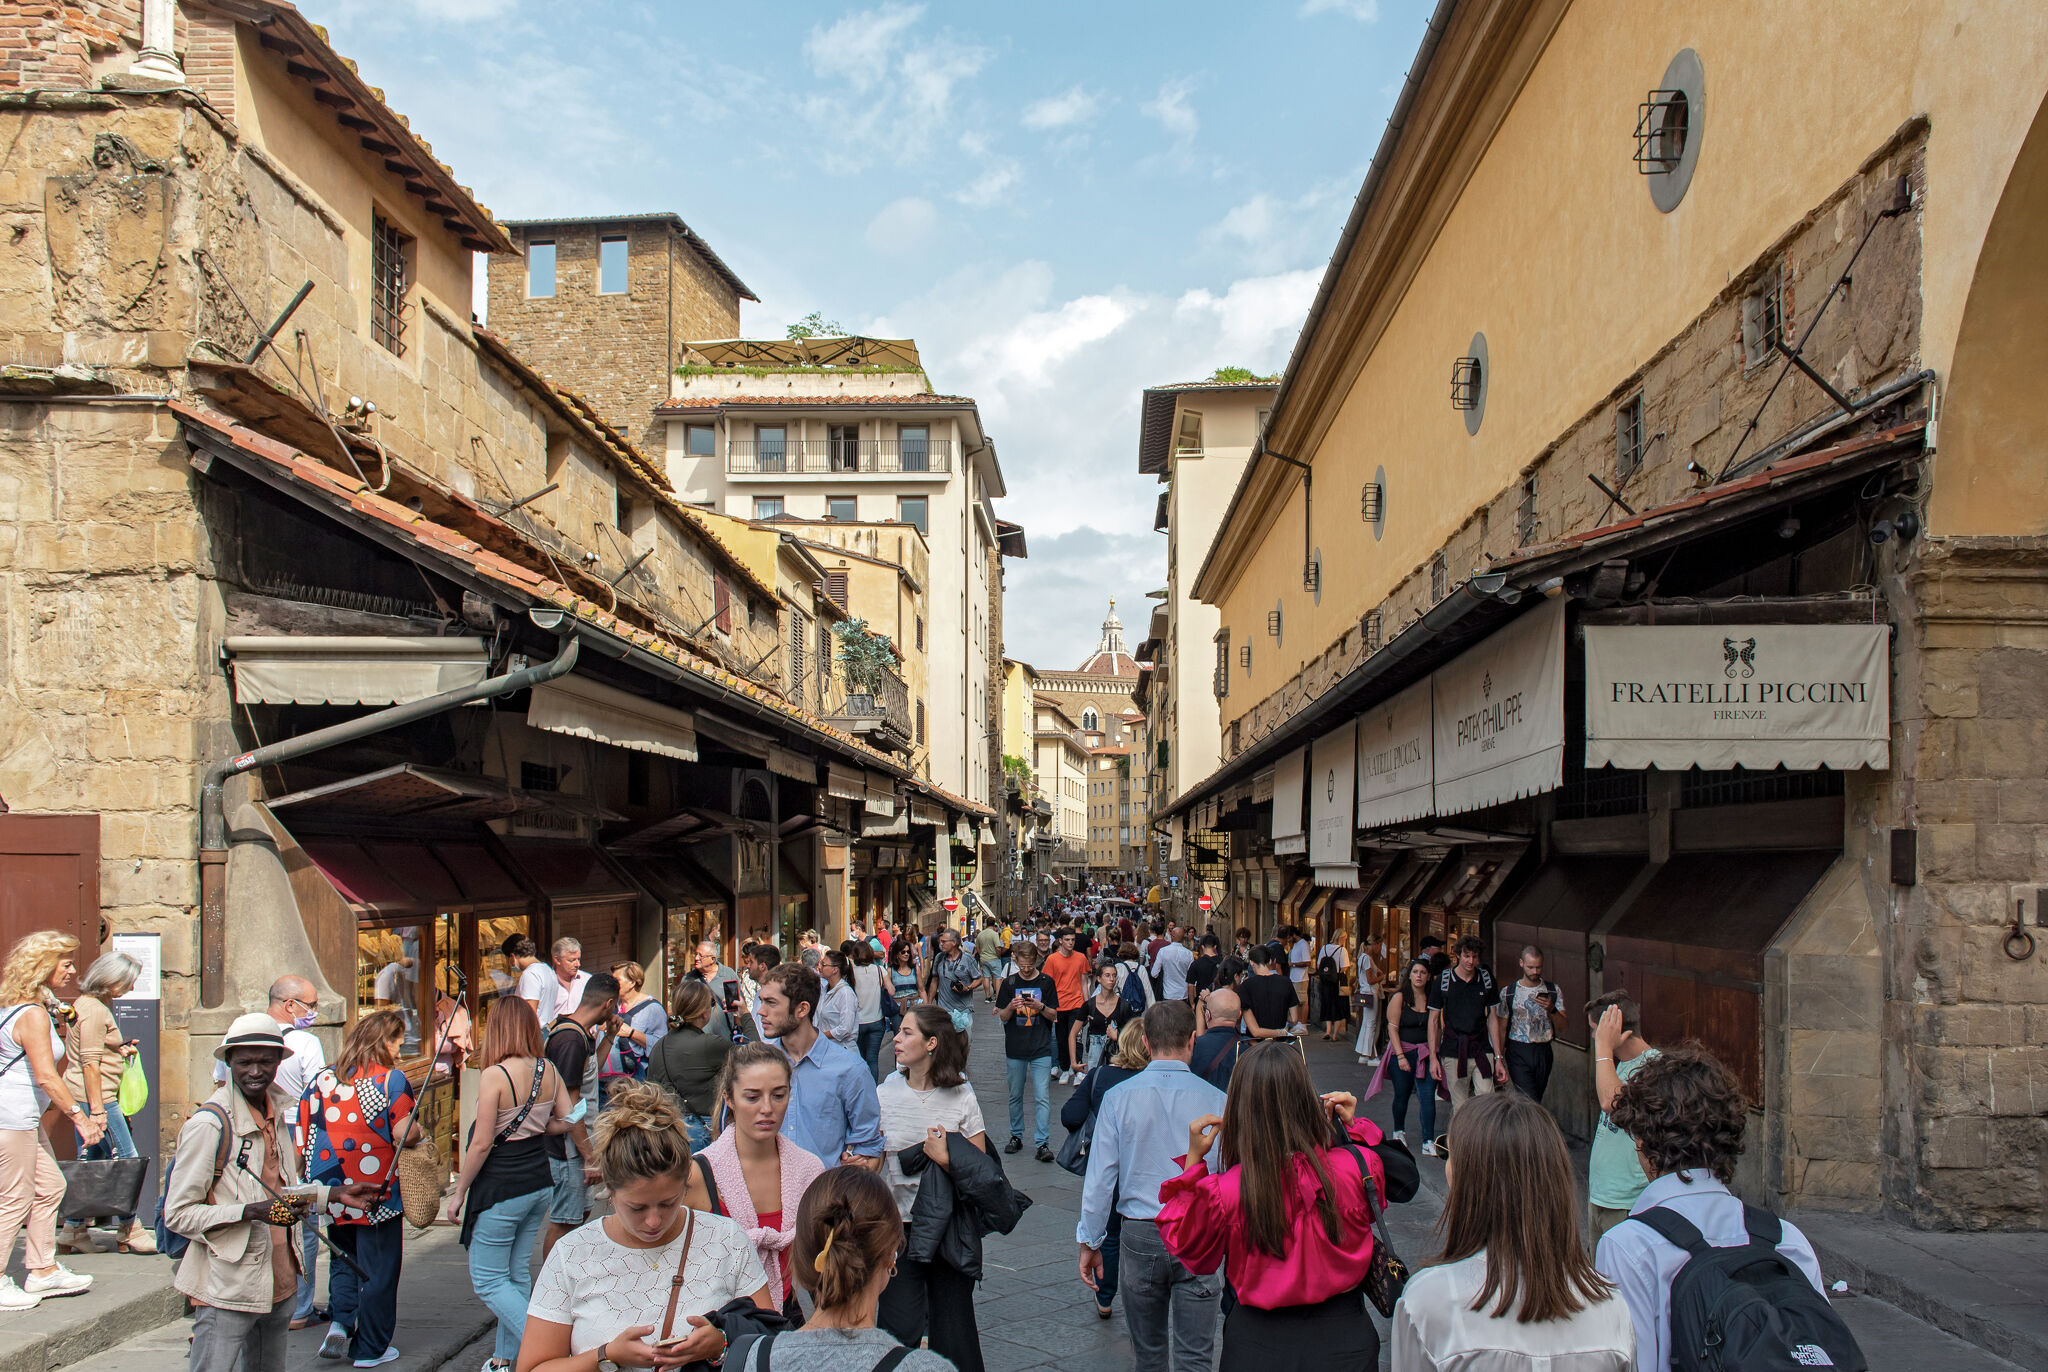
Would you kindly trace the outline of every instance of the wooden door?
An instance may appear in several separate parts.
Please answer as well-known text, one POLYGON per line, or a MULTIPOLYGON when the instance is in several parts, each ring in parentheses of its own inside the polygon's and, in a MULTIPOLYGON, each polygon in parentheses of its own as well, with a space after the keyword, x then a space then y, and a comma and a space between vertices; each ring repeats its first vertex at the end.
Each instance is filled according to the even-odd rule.
POLYGON ((100 844, 100 818, 97 814, 56 816, 0 814, 0 957, 21 937, 40 930, 58 930, 79 938, 77 964, 82 972, 99 953, 100 938, 98 867, 100 844))

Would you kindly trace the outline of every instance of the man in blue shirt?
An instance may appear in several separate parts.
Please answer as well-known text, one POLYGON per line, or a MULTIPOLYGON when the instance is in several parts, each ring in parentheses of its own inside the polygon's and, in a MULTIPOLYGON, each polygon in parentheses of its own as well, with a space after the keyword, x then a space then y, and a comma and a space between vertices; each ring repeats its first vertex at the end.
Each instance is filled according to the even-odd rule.
POLYGON ((1122 1219, 1119 1283, 1136 1367, 1147 1372, 1208 1372, 1212 1365, 1222 1275, 1196 1276, 1166 1250, 1157 1227, 1162 1184, 1182 1171, 1191 1123, 1204 1116, 1222 1114, 1226 1095, 1191 1072, 1189 1064, 1195 1033, 1194 1011, 1186 1001, 1160 1001, 1146 1010, 1142 1029, 1151 1061, 1140 1074, 1116 1085, 1103 1097, 1090 1147, 1077 1234, 1081 1279, 1094 1290, 1102 1273, 1102 1254, 1112 1203, 1122 1219))
POLYGON ((782 963, 768 970, 758 989, 757 1016, 766 1041, 779 1046, 792 1061, 791 1092, 781 1132, 829 1166, 845 1164, 879 1170, 883 1145, 878 1096, 872 1075, 861 1057, 818 1033, 812 1021, 822 991, 818 974, 798 963, 782 963))
MULTIPOLYGON (((1600 1238, 1594 1266, 1618 1286, 1635 1326, 1637 1372, 1667 1372, 1671 1365, 1671 1287, 1689 1256, 1639 1217, 1659 1207, 1690 1223, 1710 1246, 1729 1247, 1749 1243, 1744 1204, 1727 1187, 1741 1150, 1748 1109, 1738 1082, 1727 1068, 1705 1050, 1678 1047, 1650 1057, 1621 1087, 1607 1111, 1612 1126, 1633 1138, 1649 1183, 1636 1198, 1629 1216, 1600 1238)), ((1825 1300, 1826 1287, 1811 1244, 1794 1225, 1781 1221, 1777 1251, 1806 1277, 1825 1300)))

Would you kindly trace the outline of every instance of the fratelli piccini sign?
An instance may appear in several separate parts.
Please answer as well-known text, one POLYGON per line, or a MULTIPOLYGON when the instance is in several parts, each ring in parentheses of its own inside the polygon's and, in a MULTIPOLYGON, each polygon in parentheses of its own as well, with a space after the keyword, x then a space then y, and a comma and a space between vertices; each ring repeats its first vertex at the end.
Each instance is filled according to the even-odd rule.
POLYGON ((1586 688, 1586 766, 1685 768, 1887 768, 1889 759, 1889 628, 1885 625, 1764 625, 1586 627, 1585 634, 1586 688))

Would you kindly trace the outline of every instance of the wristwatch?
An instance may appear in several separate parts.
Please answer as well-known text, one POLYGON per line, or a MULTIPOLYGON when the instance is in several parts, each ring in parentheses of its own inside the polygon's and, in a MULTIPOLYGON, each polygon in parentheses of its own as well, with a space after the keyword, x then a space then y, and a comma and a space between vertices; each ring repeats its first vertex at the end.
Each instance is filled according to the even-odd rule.
POLYGON ((597 1372, 623 1372, 621 1366, 610 1359, 608 1355, 609 1339, 598 1349, 597 1372))

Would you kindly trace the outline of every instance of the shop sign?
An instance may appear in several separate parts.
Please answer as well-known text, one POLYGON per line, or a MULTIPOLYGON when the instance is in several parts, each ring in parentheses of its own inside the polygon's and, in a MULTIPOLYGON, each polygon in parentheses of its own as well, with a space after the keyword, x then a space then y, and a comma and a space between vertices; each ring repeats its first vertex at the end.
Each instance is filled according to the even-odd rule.
POLYGON ((1563 782, 1564 600, 1553 598, 1466 652, 1432 676, 1435 813, 1445 815, 1478 809, 1555 788, 1563 782))
POLYGON ((1358 723, 1358 768, 1356 825, 1361 828, 1379 827, 1423 817, 1433 813, 1434 751, 1431 682, 1423 680, 1361 717, 1358 723))
POLYGON ((1586 766, 1675 769, 1787 768, 1884 769, 1889 765, 1889 627, 1884 625, 1757 625, 1589 626, 1586 630, 1586 766))
POLYGON ((1330 885, 1321 875, 1322 868, 1343 866, 1353 863, 1354 803, 1354 779, 1357 756, 1355 723, 1348 723, 1317 740, 1311 750, 1309 781, 1310 810, 1309 859, 1318 872, 1318 884, 1330 885))
POLYGON ((1307 752, 1306 748, 1294 750, 1279 759, 1275 767, 1272 819, 1272 835, 1275 855, 1304 854, 1307 850, 1307 838, 1303 823, 1302 803, 1307 752))

